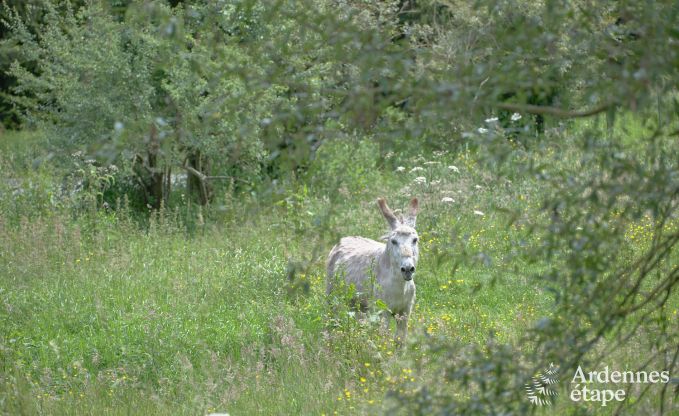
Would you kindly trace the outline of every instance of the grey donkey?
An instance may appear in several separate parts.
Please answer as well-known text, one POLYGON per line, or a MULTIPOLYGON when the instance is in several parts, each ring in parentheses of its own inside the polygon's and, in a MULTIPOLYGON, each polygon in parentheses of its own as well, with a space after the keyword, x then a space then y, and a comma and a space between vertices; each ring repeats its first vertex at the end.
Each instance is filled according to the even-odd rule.
POLYGON ((390 232, 383 237, 387 244, 362 237, 344 237, 332 249, 327 259, 328 293, 332 290, 336 277, 341 274, 346 284, 354 285, 363 309, 367 309, 367 297, 371 295, 385 303, 390 312, 385 314, 385 322, 388 327, 390 315, 394 317, 397 323, 396 334, 398 342, 404 342, 408 331, 408 320, 415 302, 416 292, 414 277, 418 259, 418 235, 415 229, 418 210, 418 198, 412 198, 406 217, 396 216, 388 206, 384 198, 378 198, 377 203, 390 228, 390 232))

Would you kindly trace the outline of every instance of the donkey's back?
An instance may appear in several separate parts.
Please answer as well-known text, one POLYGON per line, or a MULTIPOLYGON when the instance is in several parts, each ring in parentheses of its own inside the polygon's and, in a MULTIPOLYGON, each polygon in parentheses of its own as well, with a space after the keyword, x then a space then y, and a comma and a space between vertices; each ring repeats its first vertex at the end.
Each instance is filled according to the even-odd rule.
POLYGON ((349 284, 354 284, 357 291, 361 292, 366 289, 367 284, 375 272, 375 264, 378 260, 379 256, 384 252, 385 244, 363 237, 352 237, 343 237, 338 244, 334 246, 329 254, 327 262, 327 273, 328 279, 327 292, 332 290, 334 281, 341 276, 343 281, 349 284))

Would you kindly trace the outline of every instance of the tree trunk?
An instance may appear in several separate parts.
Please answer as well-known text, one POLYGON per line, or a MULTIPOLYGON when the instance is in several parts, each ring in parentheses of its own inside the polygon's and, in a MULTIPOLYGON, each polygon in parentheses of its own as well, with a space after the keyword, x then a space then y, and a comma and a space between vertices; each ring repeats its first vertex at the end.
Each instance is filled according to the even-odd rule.
POLYGON ((194 173, 189 170, 188 177, 188 191, 189 195, 196 195, 198 202, 202 205, 207 205, 211 200, 213 195, 212 187, 209 182, 205 179, 209 172, 209 161, 200 151, 194 150, 189 152, 187 159, 187 163, 189 167, 203 175, 203 178, 194 173))
POLYGON ((160 145, 155 125, 152 123, 149 138, 149 143, 147 159, 147 166, 149 173, 149 180, 147 184, 147 193, 149 197, 151 207, 156 210, 160 208, 162 202, 165 198, 163 182, 164 175, 163 170, 159 165, 159 161, 160 145))

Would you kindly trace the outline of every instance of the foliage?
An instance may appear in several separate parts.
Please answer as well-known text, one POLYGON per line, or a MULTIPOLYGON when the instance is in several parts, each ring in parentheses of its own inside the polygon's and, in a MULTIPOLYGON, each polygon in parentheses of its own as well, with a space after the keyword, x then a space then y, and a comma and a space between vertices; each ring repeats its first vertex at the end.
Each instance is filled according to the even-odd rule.
POLYGON ((358 140, 349 138, 345 140, 335 140, 324 143, 318 150, 308 172, 309 183, 318 189, 337 189, 341 192, 356 194, 365 189, 378 180, 378 160, 379 148, 373 140, 358 140))
MULTIPOLYGON (((169 181, 170 169, 188 166, 210 177, 210 167, 200 163, 203 158, 219 160, 217 167, 227 167, 234 176, 240 178, 255 178, 262 158, 261 142, 255 134, 267 110, 267 103, 275 100, 276 89, 244 97, 245 86, 240 77, 243 68, 253 69, 246 56, 233 46, 237 41, 218 44, 201 30, 201 26, 226 24, 231 17, 222 13, 211 13, 209 7, 191 11, 191 21, 184 25, 182 14, 158 3, 146 4, 135 13, 132 8, 125 23, 119 22, 95 2, 75 11, 68 9, 62 13, 53 6, 46 6, 44 27, 39 35, 33 34, 18 16, 14 15, 10 23, 16 37, 22 44, 23 62, 36 62, 37 70, 32 72, 15 62, 10 72, 17 78, 18 102, 26 107, 27 122, 47 134, 56 149, 74 150, 84 148, 102 162, 129 165, 145 191, 148 203, 157 208, 162 198, 167 202, 168 194, 162 187, 169 181), (242 112, 232 111, 236 104, 242 112)), ((216 32, 212 35, 221 38, 226 35, 216 32)))

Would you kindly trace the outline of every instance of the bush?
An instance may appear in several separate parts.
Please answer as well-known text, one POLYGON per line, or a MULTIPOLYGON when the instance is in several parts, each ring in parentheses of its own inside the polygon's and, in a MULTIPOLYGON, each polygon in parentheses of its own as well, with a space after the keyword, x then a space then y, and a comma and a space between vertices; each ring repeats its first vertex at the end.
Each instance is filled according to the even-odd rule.
POLYGON ((361 193, 382 186, 377 181, 382 177, 379 173, 379 147, 375 141, 368 138, 364 139, 349 138, 345 139, 337 139, 325 141, 319 148, 307 173, 310 182, 316 192, 341 192, 349 194, 361 193))
MULTIPOLYGON (((237 42, 209 38, 202 25, 225 24, 234 17, 226 14, 213 15, 209 6, 192 9, 191 18, 185 20, 182 12, 155 2, 129 11, 127 21, 120 22, 99 3, 93 2, 75 11, 69 8, 61 10, 49 3, 44 4, 45 21, 39 34, 33 34, 17 14, 13 14, 10 23, 14 39, 22 44, 22 62, 37 65, 33 72, 15 61, 9 72, 17 79, 15 102, 24 107, 27 124, 44 133, 61 157, 83 148, 102 165, 114 163, 129 169, 124 173, 139 183, 146 203, 156 208, 169 197, 171 169, 189 169, 190 177, 202 185, 195 190, 204 204, 211 197, 210 184, 203 178, 213 176, 214 171, 248 181, 256 180, 262 159, 262 144, 257 135, 258 128, 277 92, 275 88, 260 96, 246 95, 246 86, 239 73, 245 67, 254 70, 253 65, 237 46, 237 42)), ((218 38, 224 34, 209 32, 218 38)))

